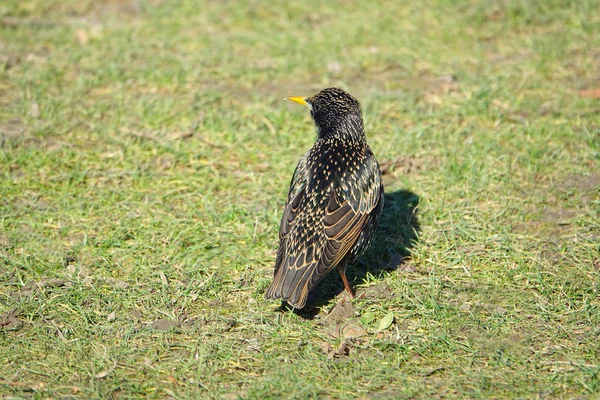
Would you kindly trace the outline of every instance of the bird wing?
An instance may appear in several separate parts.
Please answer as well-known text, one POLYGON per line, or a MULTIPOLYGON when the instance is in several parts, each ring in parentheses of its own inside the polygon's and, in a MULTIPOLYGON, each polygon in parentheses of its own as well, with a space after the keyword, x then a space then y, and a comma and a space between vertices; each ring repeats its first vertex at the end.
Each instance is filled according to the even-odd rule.
POLYGON ((309 190, 306 183, 291 188, 280 226, 280 241, 275 268, 274 279, 266 294, 266 298, 271 299, 281 298, 296 308, 302 308, 305 304, 308 293, 326 274, 342 262, 350 253, 374 210, 378 206, 381 195, 380 175, 371 168, 361 168, 362 174, 357 175, 354 186, 349 186, 338 179, 333 179, 328 194, 320 201, 315 200, 315 193, 309 190))

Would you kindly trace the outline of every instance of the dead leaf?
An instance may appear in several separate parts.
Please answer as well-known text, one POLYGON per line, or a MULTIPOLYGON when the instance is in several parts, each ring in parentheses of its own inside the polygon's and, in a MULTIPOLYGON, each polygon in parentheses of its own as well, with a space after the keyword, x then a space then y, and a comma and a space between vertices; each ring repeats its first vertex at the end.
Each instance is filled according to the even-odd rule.
POLYGON ((29 281, 23 286, 22 291, 25 292, 30 292, 36 289, 51 288, 55 288, 65 286, 68 282, 64 279, 57 278, 55 279, 42 279, 38 281, 29 281))
POLYGON ((341 331, 341 335, 343 339, 353 339, 363 337, 367 335, 367 331, 362 327, 358 325, 352 324, 348 324, 343 327, 341 331))
POLYGON ((342 64, 336 61, 332 61, 334 62, 329 62, 327 65, 327 70, 330 72, 336 73, 342 71, 342 64))
POLYGON ((104 370, 94 376, 96 379, 100 379, 104 378, 109 375, 111 371, 109 370, 104 370))
POLYGON ((40 117, 41 113, 39 104, 34 102, 31 105, 29 114, 31 117, 36 119, 40 117))
POLYGON ((258 339, 256 338, 249 338, 251 339, 246 339, 247 344, 246 345, 246 349, 250 351, 260 351, 260 344, 258 339))
MULTIPOLYGON (((387 284, 382 282, 378 284, 369 286, 360 294, 361 298, 378 300, 381 299, 389 299, 394 296, 394 292, 387 284)), ((361 317, 361 321, 364 325, 368 325, 373 322, 375 318, 375 314, 371 312, 367 312, 361 317)))
POLYGON ((327 358, 330 360, 336 358, 345 357, 349 355, 349 350, 347 341, 343 340, 334 351, 330 351, 327 358))
POLYGON ((17 317, 19 309, 15 308, 10 311, 0 316, 0 329, 7 331, 15 331, 20 329, 24 325, 22 321, 17 317))
POLYGON ((25 136, 26 127, 21 119, 17 118, 13 118, 5 122, 0 123, 0 135, 12 139, 21 137, 25 136))
POLYGON ((107 322, 110 322, 116 319, 116 312, 114 311, 109 314, 108 314, 107 318, 107 322))
POLYGON ((503 11, 497 10, 493 12, 485 16, 488 21, 497 21, 505 17, 505 13, 503 11))
POLYGON ((82 45, 86 45, 89 41, 89 36, 88 32, 82 29, 79 29, 74 32, 74 33, 76 40, 82 45))
POLYGON ((356 311, 351 302, 350 302, 343 299, 336 304, 323 320, 323 324, 335 322, 340 321, 344 321, 351 317, 355 316, 357 312, 356 311))
POLYGON ((596 99, 600 99, 600 87, 596 88, 591 88, 583 89, 579 91, 579 96, 584 97, 596 99))
POLYGON ((65 260, 65 264, 67 264, 67 267, 65 268, 69 274, 70 275, 75 275, 77 272, 77 265, 72 262, 68 260, 65 260))
POLYGON ((98 373, 94 376, 94 378, 99 379, 105 378, 106 377, 113 372, 116 367, 117 364, 116 361, 114 361, 113 366, 98 373))
POLYGON ((343 325, 333 325, 329 326, 321 331, 336 340, 345 339, 351 340, 354 339, 358 339, 367 335, 367 331, 361 326, 353 323, 347 323, 343 325))
POLYGON ((409 273, 413 273, 417 271, 416 266, 410 263, 406 263, 405 265, 404 263, 400 265, 398 269, 401 271, 409 273))
POLYGON ((98 87, 94 88, 91 88, 89 92, 91 96, 103 96, 108 95, 113 93, 114 91, 112 88, 108 87, 98 87))
POLYGON ((164 319, 160 319, 155 321, 154 321, 151 326, 153 330, 163 331, 167 331, 173 328, 179 327, 179 323, 176 321, 164 319))
POLYGON ((8 235, 4 234, 0 234, 0 248, 8 248, 10 244, 10 241, 8 235))
POLYGON ((39 64, 43 63, 46 59, 47 57, 43 55, 39 55, 34 53, 28 53, 25 58, 27 62, 30 62, 35 64, 39 64))
POLYGON ((121 280, 115 278, 109 277, 98 277, 97 280, 100 281, 104 282, 108 284, 116 287, 120 289, 127 289, 129 286, 129 284, 121 280))
POLYGON ((324 353, 328 355, 332 350, 332 348, 330 344, 326 342, 321 342, 320 344, 319 342, 319 347, 322 349, 324 353))
POLYGON ((493 304, 489 303, 485 303, 479 301, 475 303, 475 305, 480 307, 491 313, 493 313, 501 315, 505 315, 508 311, 506 309, 500 306, 493 304))

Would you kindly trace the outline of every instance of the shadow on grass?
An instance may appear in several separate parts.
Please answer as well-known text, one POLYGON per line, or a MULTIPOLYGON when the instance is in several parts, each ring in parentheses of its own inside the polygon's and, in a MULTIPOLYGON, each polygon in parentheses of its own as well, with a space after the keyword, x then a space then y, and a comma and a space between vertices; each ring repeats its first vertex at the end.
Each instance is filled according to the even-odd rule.
MULTIPOLYGON (((353 265, 349 265, 346 272, 349 281, 353 287, 366 282, 368 273, 377 278, 382 278, 386 273, 398 269, 410 254, 410 250, 418 240, 419 225, 417 212, 418 208, 419 198, 415 193, 404 190, 398 190, 385 195, 383 212, 371 246, 353 265)), ((317 288, 310 293, 305 309, 293 311, 298 315, 311 320, 320 312, 320 308, 343 291, 344 289, 340 276, 336 271, 332 271, 317 288)), ((282 305, 282 309, 287 309, 286 305, 282 305)))

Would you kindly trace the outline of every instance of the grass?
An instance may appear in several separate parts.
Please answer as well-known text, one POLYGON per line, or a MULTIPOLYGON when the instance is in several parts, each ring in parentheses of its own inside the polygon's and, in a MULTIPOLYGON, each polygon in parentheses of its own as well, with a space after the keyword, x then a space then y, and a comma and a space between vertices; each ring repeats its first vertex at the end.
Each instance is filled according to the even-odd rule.
POLYGON ((79 0, 6 0, 0 6, 0 394, 5 397, 149 398, 465 398, 596 398, 600 390, 600 195, 600 102, 593 94, 600 85, 600 12, 596 1, 428 1, 280 2, 272 6, 256 1, 230 2, 79 0), (315 138, 307 111, 279 101, 288 95, 308 95, 330 85, 342 86, 362 100, 371 148, 386 169, 386 209, 376 242, 352 275, 362 298, 344 304, 336 275, 324 286, 315 318, 277 310, 277 304, 262 299, 272 274, 280 215, 293 167, 315 138), (391 326, 378 329, 387 314, 395 316, 391 326))

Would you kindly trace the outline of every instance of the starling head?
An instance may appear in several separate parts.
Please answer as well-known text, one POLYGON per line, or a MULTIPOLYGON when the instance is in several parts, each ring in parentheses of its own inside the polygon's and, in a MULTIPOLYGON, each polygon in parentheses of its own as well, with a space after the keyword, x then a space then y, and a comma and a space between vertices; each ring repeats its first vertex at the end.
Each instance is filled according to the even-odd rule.
POLYGON ((291 97, 287 99, 307 106, 311 110, 311 115, 317 127, 319 137, 325 137, 337 134, 348 134, 352 135, 363 132, 362 112, 360 104, 353 96, 341 89, 337 88, 325 88, 312 97, 291 97))

